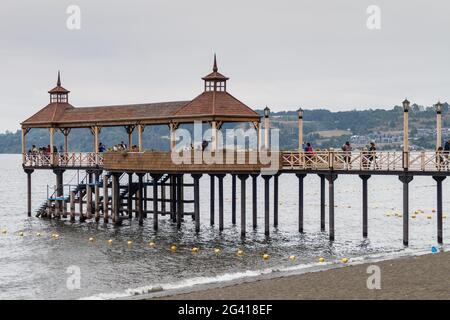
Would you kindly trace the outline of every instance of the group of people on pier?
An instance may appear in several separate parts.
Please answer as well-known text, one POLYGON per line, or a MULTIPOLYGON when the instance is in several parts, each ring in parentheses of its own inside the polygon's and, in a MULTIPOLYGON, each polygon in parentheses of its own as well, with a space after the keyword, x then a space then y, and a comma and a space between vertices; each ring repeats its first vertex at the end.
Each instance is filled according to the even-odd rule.
MULTIPOLYGON (((379 167, 377 163, 377 153, 376 155, 377 148, 375 142, 371 140, 370 144, 362 149, 361 159, 362 167, 365 169, 370 169, 373 163, 373 168, 378 169, 379 167)), ((303 150, 305 154, 306 165, 312 167, 314 162, 314 157, 317 157, 320 153, 330 151, 335 151, 331 148, 328 150, 323 150, 319 148, 315 149, 313 148, 311 143, 307 142, 304 146, 303 150)), ((347 169, 352 169, 352 154, 353 148, 348 140, 342 145, 341 150, 343 154, 344 163, 347 169)))

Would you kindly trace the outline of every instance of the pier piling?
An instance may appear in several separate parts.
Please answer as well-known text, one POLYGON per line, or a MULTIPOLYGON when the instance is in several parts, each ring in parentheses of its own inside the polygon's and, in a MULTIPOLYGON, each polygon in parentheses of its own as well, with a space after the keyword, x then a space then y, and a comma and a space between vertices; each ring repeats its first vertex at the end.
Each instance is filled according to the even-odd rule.
POLYGON ((119 215, 120 203, 120 196, 119 183, 120 173, 113 173, 112 176, 112 205, 113 209, 112 211, 113 219, 113 223, 116 225, 120 225, 121 223, 119 215))
MULTIPOLYGON (((156 232, 158 229, 158 182, 161 177, 161 175, 157 174, 151 174, 153 185, 153 227, 156 232)), ((142 178, 143 177, 139 176, 139 184, 141 185, 142 183, 142 178)), ((142 202, 141 201, 140 207, 142 206, 142 202)), ((141 191, 141 187, 139 188, 141 191)))
MULTIPOLYGON (((136 203, 135 205, 138 211, 138 217, 139 225, 143 225, 144 216, 143 207, 143 176, 146 174, 140 173, 137 174, 138 178, 138 186, 136 194, 136 203)), ((157 220, 156 223, 157 225, 157 220)))
POLYGON ((325 231, 325 185, 325 175, 323 174, 319 174, 320 180, 320 227, 321 231, 325 231))
POLYGON ((75 197, 76 195, 74 191, 71 191, 70 194, 70 220, 73 224, 75 221, 75 197))
POLYGON ((279 178, 280 174, 275 174, 274 177, 274 183, 273 181, 274 187, 274 207, 273 211, 274 225, 275 228, 278 227, 278 218, 279 194, 278 189, 279 191, 279 178))
POLYGON ((108 223, 109 219, 109 195, 108 190, 109 186, 108 185, 109 179, 106 175, 104 176, 103 177, 103 213, 104 223, 108 223))
POLYGON ((332 173, 326 176, 329 184, 329 238, 330 242, 335 240, 335 235, 334 206, 334 182, 337 178, 337 174, 332 173))
POLYGON ((363 230, 363 236, 365 239, 368 235, 368 179, 372 176, 368 175, 362 175, 358 176, 362 179, 362 212, 363 220, 362 218, 363 230))
POLYGON ((99 181, 101 173, 101 171, 95 171, 94 175, 95 183, 94 191, 95 195, 95 204, 94 202, 95 208, 94 210, 95 214, 95 221, 98 222, 99 222, 100 218, 100 190, 99 181))
POLYGON ((263 177, 264 181, 264 191, 265 197, 264 197, 265 217, 265 235, 268 236, 270 235, 270 180, 272 176, 268 175, 264 175, 263 177))
POLYGON ((176 187, 176 195, 177 203, 176 207, 177 211, 176 214, 177 230, 181 228, 181 223, 183 215, 182 200, 183 181, 183 177, 180 173, 175 180, 177 180, 176 187))
POLYGON ((31 193, 32 195, 31 186, 31 176, 34 171, 33 169, 25 169, 25 173, 27 174, 27 216, 30 217, 31 217, 32 206, 32 202, 31 193))
POLYGON ((245 237, 246 231, 246 181, 249 176, 248 174, 239 174, 238 176, 241 181, 241 188, 240 186, 241 192, 241 237, 245 237))
POLYGON ((214 226, 215 222, 215 176, 212 174, 210 174, 210 225, 213 226, 214 226))
POLYGON ((195 229, 196 233, 200 233, 200 189, 199 182, 202 175, 203 174, 192 174, 192 175, 194 182, 194 207, 195 225, 195 229))
POLYGON ((132 219, 132 191, 133 177, 133 173, 131 172, 132 173, 128 173, 128 185, 127 204, 127 208, 128 218, 131 219, 132 219))
POLYGON ((298 191, 298 208, 299 228, 299 232, 302 233, 304 232, 304 178, 307 174, 296 174, 298 181, 299 190, 298 191))
POLYGON ((224 207, 223 184, 223 180, 225 176, 224 174, 218 174, 220 175, 216 175, 218 179, 218 183, 219 203, 219 231, 223 231, 224 225, 224 207))
POLYGON ((409 239, 409 183, 413 180, 413 176, 411 175, 404 174, 399 176, 399 180, 403 183, 403 244, 408 247, 409 239))
POLYGON ((252 179, 252 215, 253 229, 256 229, 257 227, 257 182, 258 174, 253 174, 251 175, 252 179))
POLYGON ((439 244, 443 244, 443 224, 442 203, 442 181, 447 177, 443 176, 433 176, 433 178, 437 183, 437 239, 439 244))
POLYGON ((236 174, 232 174, 232 192, 231 196, 232 206, 232 224, 235 225, 236 223, 236 174))

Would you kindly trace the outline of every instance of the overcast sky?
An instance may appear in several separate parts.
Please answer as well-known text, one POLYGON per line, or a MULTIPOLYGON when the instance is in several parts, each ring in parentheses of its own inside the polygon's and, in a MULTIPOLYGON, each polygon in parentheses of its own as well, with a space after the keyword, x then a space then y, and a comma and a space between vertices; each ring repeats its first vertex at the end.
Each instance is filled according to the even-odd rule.
POLYGON ((421 1, 413 0, 309 0, 263 0, 150 0, 146 1, 62 0, 1 0, 0 5, 0 131, 18 129, 20 122, 48 104, 48 90, 55 86, 57 70, 61 69, 63 86, 71 90, 70 101, 74 106, 85 106, 183 100, 192 99, 203 90, 201 77, 211 71, 213 52, 218 53, 219 71, 231 78, 227 90, 253 108, 261 108, 267 105, 273 110, 295 110, 300 106, 309 109, 323 107, 333 110, 363 109, 373 107, 389 107, 400 103, 407 96, 410 101, 429 106, 439 100, 448 101, 450 91, 450 0, 421 1), (66 12, 68 5, 78 5, 81 10, 81 30, 69 30, 65 24, 69 16, 66 12), (381 30, 367 29, 368 5, 377 5, 381 10, 381 30))

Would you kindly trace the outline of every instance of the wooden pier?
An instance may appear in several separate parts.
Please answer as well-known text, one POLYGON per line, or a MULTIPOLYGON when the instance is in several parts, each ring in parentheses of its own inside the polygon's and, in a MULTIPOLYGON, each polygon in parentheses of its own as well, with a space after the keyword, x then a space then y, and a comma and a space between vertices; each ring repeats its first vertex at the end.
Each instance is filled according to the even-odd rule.
MULTIPOLYGON (((448 153, 410 151, 408 145, 408 123, 409 101, 404 100, 404 149, 398 152, 360 151, 329 151, 303 152, 303 112, 299 109, 299 150, 281 151, 271 150, 269 131, 270 110, 266 107, 263 117, 228 93, 226 85, 228 78, 218 72, 217 64, 215 59, 213 72, 202 78, 205 83, 203 93, 189 101, 103 107, 77 108, 69 104, 68 91, 62 87, 59 75, 56 87, 50 91, 50 104, 22 123, 22 145, 23 167, 27 177, 27 212, 31 217, 32 173, 36 170, 52 170, 55 175, 56 189, 38 210, 37 215, 46 218, 68 219, 83 222, 88 220, 119 225, 126 219, 136 219, 141 226, 147 218, 152 220, 154 230, 158 229, 159 219, 166 216, 178 228, 182 228, 185 215, 195 220, 195 232, 201 232, 200 200, 206 195, 200 193, 199 178, 208 176, 210 180, 210 223, 213 227, 216 222, 216 200, 218 204, 218 230, 224 230, 224 177, 231 174, 231 222, 236 225, 236 214, 240 212, 241 236, 246 237, 247 216, 251 216, 253 229, 257 229, 257 179, 264 179, 264 231, 268 237, 272 227, 278 227, 279 175, 295 174, 298 179, 298 232, 304 233, 304 178, 308 175, 316 175, 320 184, 320 229, 325 231, 326 208, 325 204, 326 186, 328 181, 328 234, 331 241, 335 240, 334 183, 340 175, 354 175, 360 177, 362 184, 362 237, 368 237, 368 184, 372 175, 396 175, 403 186, 403 243, 408 246, 409 234, 409 184, 415 176, 431 176, 437 183, 437 243, 443 243, 442 210, 442 181, 450 174, 448 153), (255 147, 242 150, 223 148, 218 138, 222 124, 228 122, 249 122, 258 140, 255 147), (184 150, 176 147, 177 130, 183 125, 195 122, 210 123, 212 130, 210 147, 206 150, 184 150), (103 127, 122 126, 128 135, 128 148, 133 144, 132 133, 136 129, 138 133, 137 150, 124 150, 116 152, 99 152, 99 135, 103 127), (148 125, 169 125, 171 152, 145 151, 142 133, 148 125), (69 152, 68 137, 72 128, 87 128, 94 136, 94 151, 85 153, 69 152), (50 152, 29 152, 25 136, 32 128, 48 128, 50 152), (82 171, 86 173, 83 179, 72 186, 65 185, 63 179, 65 171, 82 171), (54 153, 54 133, 58 130, 64 135, 64 149, 54 153), (185 199, 186 188, 193 188, 193 199, 185 199), (240 204, 236 204, 236 186, 240 184, 240 204), (252 198, 252 211, 246 209, 246 197, 252 198), (252 187, 252 195, 246 193, 247 181, 252 187), (188 204, 193 204, 193 213, 185 210, 188 204), (194 183, 186 183, 185 176, 190 176, 194 183), (181 164, 173 159, 184 159, 181 164), (271 203, 273 215, 271 223, 271 203)), ((440 125, 441 109, 437 104, 437 127, 440 125)), ((439 130, 436 143, 441 141, 439 130)))

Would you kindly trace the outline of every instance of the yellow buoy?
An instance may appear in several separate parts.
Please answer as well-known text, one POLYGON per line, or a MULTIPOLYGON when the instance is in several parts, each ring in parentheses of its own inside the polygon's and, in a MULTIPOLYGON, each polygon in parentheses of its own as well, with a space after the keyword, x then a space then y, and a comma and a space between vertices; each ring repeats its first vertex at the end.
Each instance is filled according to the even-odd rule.
POLYGON ((237 256, 243 256, 244 255, 244 251, 242 250, 238 250, 237 252, 237 256))
POLYGON ((427 219, 432 219, 432 216, 431 215, 427 215, 427 219))
POLYGON ((41 233, 37 232, 39 233, 36 233, 36 236, 39 236, 37 237, 41 236, 41 233))
POLYGON ((215 248, 214 251, 215 254, 218 254, 222 251, 218 248, 215 248))
POLYGON ((346 263, 350 260, 347 258, 342 258, 341 261, 342 263, 346 263))
POLYGON ((269 260, 270 257, 269 254, 265 253, 266 254, 263 254, 262 258, 263 256, 263 260, 269 260))
POLYGON ((443 215, 444 220, 446 217, 447 219, 447 215, 443 215))
POLYGON ((20 231, 19 236, 23 237, 25 235, 23 234, 25 233, 21 232, 20 231))
POLYGON ((154 243, 156 242, 150 241, 148 245, 151 247, 155 247, 156 244, 154 243))
POLYGON ((176 245, 172 245, 170 248, 170 249, 172 252, 176 252, 177 248, 177 246, 176 245))
POLYGON ((58 239, 59 237, 59 235, 54 233, 53 235, 52 233, 52 238, 54 239, 58 239))
POLYGON ((109 239, 108 242, 109 245, 112 245, 113 244, 113 240, 111 239, 109 239))
POLYGON ((388 217, 390 217, 392 215, 389 213, 385 215, 388 217))
POLYGON ((129 240, 127 242, 128 247, 129 246, 133 245, 133 241, 129 240))
POLYGON ((191 250, 192 253, 198 253, 199 252, 199 248, 197 247, 193 247, 191 250))
POLYGON ((289 258, 290 261, 295 261, 296 260, 296 256, 294 255, 290 255, 289 258))
POLYGON ((403 215, 402 214, 398 214, 398 217, 402 217, 403 215))
POLYGON ((93 242, 94 240, 93 236, 92 238, 91 236, 89 239, 89 242, 93 242))
POLYGON ((325 262, 325 258, 321 257, 319 259, 320 264, 321 263, 325 262))
POLYGON ((4 228, 2 231, 2 234, 6 234, 7 232, 6 228, 5 230, 4 228))
POLYGON ((414 219, 416 218, 416 215, 412 215, 411 218, 414 219))

